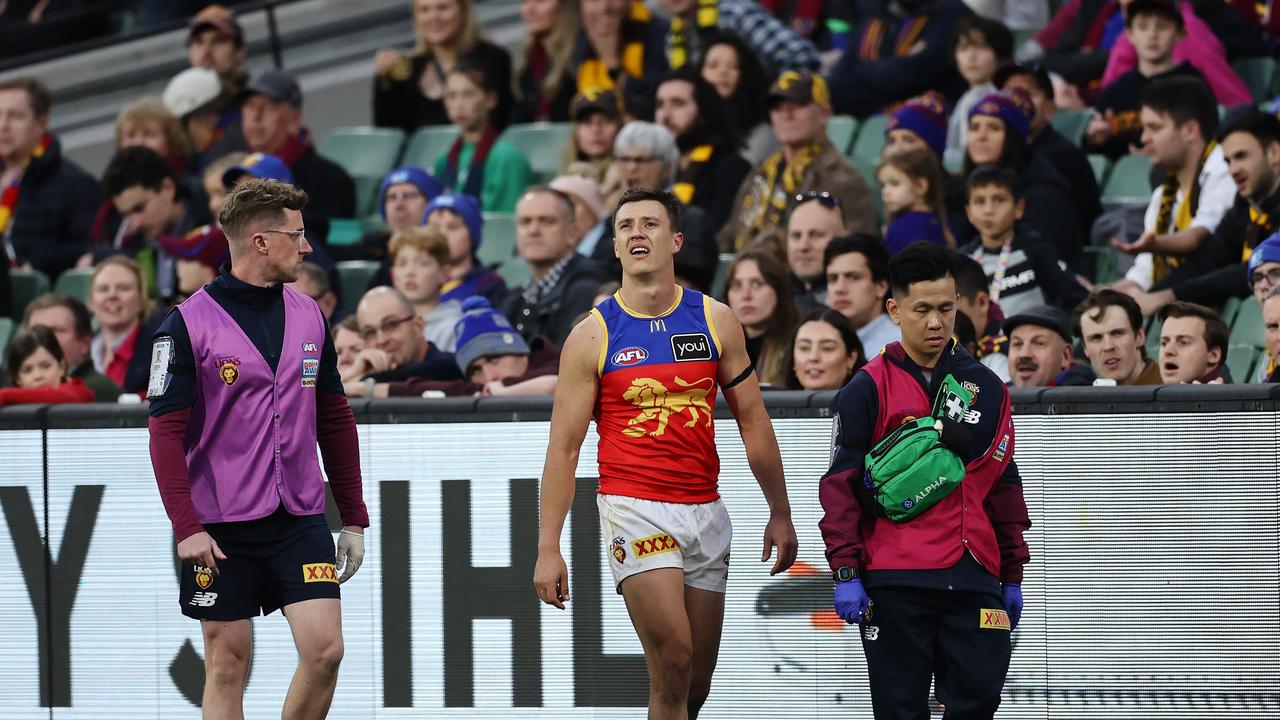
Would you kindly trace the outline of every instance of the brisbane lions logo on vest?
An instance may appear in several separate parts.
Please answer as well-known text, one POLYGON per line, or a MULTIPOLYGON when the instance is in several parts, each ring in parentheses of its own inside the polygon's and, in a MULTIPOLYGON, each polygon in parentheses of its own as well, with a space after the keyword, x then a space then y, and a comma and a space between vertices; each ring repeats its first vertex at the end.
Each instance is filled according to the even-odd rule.
POLYGON ((239 372, 238 367, 241 363, 240 358, 233 356, 216 356, 214 362, 218 369, 218 374, 221 380, 228 386, 232 386, 239 379, 239 372))

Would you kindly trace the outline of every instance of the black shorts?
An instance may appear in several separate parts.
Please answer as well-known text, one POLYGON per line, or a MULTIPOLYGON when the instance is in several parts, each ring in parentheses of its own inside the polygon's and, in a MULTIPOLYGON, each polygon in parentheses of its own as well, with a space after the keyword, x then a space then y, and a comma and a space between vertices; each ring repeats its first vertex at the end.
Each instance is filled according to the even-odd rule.
POLYGON ((196 619, 230 621, 265 615, 292 603, 317 598, 340 598, 335 562, 335 544, 323 515, 293 516, 282 507, 270 516, 252 521, 209 524, 204 527, 228 558, 217 562, 220 573, 215 576, 209 569, 183 561, 180 578, 180 604, 183 614, 196 619))

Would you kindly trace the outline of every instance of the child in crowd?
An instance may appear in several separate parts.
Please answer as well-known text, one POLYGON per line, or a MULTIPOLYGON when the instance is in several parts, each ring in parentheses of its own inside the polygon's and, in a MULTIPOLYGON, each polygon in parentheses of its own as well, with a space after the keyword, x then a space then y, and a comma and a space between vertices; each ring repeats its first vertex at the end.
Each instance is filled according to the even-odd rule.
POLYGON ((986 96, 997 89, 992 82, 997 69, 1012 58, 1013 38, 1009 29, 1000 22, 971 14, 958 22, 953 39, 952 52, 957 70, 967 83, 969 88, 957 102, 948 124, 944 161, 950 166, 959 166, 964 161, 969 110, 986 96))
POLYGON ((877 180, 881 187, 882 200, 888 220, 883 235, 890 254, 895 255, 916 241, 928 241, 955 249, 955 241, 947 225, 944 202, 945 183, 942 169, 932 151, 921 148, 902 151, 888 155, 877 169, 877 180))
POLYGON ((1156 78, 1187 74, 1204 80, 1199 71, 1188 62, 1177 63, 1174 59, 1174 48, 1184 35, 1184 22, 1174 3, 1163 0, 1132 0, 1125 11, 1125 35, 1136 51, 1138 64, 1136 68, 1122 75, 1104 89, 1096 104, 1097 111, 1086 129, 1085 148, 1088 152, 1105 154, 1114 159, 1130 153, 1140 154, 1142 129, 1139 96, 1142 89, 1156 78))
POLYGON ((1054 247, 1034 232, 1016 227, 1023 214, 1025 204, 1018 191, 1018 178, 1012 170, 993 166, 982 166, 974 170, 969 179, 966 213, 980 238, 960 248, 960 252, 979 262, 987 278, 991 302, 999 304, 1006 316, 1016 315, 1031 307, 1050 303, 1069 310, 1081 302, 1088 292, 1072 274, 1065 270, 1054 247))
POLYGON ((514 147, 499 138, 499 119, 492 116, 498 103, 498 94, 482 67, 463 60, 447 75, 444 100, 450 120, 459 127, 459 135, 448 151, 436 161, 434 174, 446 191, 477 197, 483 210, 491 212, 513 212, 518 198, 533 181, 533 175, 525 156, 514 147))
POLYGON ((441 300, 446 301, 456 300, 460 302, 473 295, 481 295, 489 299, 491 304, 500 303, 507 290, 505 283, 500 275, 480 263, 476 255, 482 240, 483 218, 474 198, 464 195, 441 195, 430 202, 424 213, 424 221, 427 225, 440 231, 445 237, 449 248, 451 277, 442 288, 441 300))
POLYGON ((441 288, 450 277, 450 255, 448 241, 440 230, 429 227, 411 227, 397 232, 392 236, 389 246, 392 285, 412 302, 416 313, 425 320, 424 333, 426 339, 443 351, 454 353, 457 340, 455 326, 462 316, 460 301, 455 300, 441 301, 441 288))
POLYGON ((19 330, 12 338, 6 353, 5 362, 7 380, 12 387, 0 388, 0 406, 16 404, 90 403, 94 401, 93 391, 79 378, 68 378, 68 368, 62 349, 53 331, 44 326, 38 325, 28 329, 19 330))

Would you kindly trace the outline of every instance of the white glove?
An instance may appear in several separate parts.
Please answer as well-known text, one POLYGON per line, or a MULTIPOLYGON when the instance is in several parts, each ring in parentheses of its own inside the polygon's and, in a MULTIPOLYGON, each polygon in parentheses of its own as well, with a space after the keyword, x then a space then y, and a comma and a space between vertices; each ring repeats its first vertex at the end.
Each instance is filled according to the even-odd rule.
POLYGON ((339 583, 345 583, 360 567, 363 561, 365 549, 363 534, 344 530, 340 531, 337 543, 336 558, 336 563, 340 572, 339 583))

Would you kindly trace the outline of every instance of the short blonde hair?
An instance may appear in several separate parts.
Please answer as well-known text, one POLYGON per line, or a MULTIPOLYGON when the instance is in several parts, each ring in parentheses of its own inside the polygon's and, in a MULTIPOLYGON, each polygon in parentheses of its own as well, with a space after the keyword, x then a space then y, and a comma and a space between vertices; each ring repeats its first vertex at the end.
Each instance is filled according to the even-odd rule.
POLYGON ((450 262, 451 257, 447 239, 441 231, 433 227, 427 226, 407 228, 396 232, 389 241, 388 254, 394 264, 397 255, 406 248, 413 248, 432 257, 440 266, 447 266, 450 262))
MULTIPOLYGON (((454 0, 458 5, 462 18, 462 22, 454 48, 458 56, 469 54, 483 37, 480 25, 476 17, 470 0, 454 0)), ((415 54, 434 54, 434 48, 421 32, 416 22, 414 22, 414 31, 416 40, 415 47, 415 54)), ((410 0, 411 14, 416 12, 417 0, 410 0)))
POLYGON ((150 310, 150 301, 148 293, 148 286, 146 274, 138 261, 125 255, 117 254, 108 257, 100 261, 94 266, 90 282, 90 288, 94 287, 99 276, 104 269, 111 266, 117 266, 125 269, 133 276, 137 284, 141 300, 139 316, 139 321, 146 317, 150 310))
POLYGON ((123 140, 125 126, 153 122, 159 124, 170 153, 186 157, 188 150, 188 144, 179 119, 170 112, 158 98, 145 97, 133 101, 125 105, 117 117, 115 129, 115 144, 118 149, 123 140))

